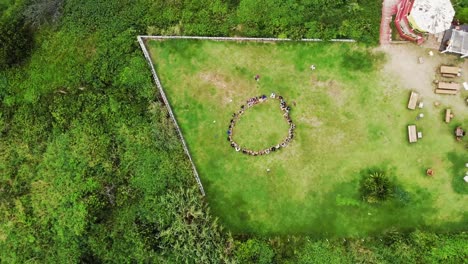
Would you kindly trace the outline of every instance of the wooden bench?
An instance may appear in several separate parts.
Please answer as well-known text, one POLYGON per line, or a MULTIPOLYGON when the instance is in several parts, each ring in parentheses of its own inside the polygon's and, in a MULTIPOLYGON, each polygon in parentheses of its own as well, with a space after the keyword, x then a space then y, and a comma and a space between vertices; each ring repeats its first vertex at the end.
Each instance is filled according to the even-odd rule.
POLYGON ((441 66, 440 70, 441 74, 453 74, 457 75, 459 73, 460 69, 459 67, 447 66, 441 66))
POLYGON ((408 104, 408 109, 414 110, 416 107, 419 95, 419 94, 415 92, 411 92, 408 104))
POLYGON ((449 123, 454 116, 451 111, 451 109, 446 109, 445 118, 445 122, 448 123, 449 123))
POLYGON ((409 142, 412 143, 417 142, 418 138, 417 137, 416 126, 414 125, 409 125, 408 128, 408 132, 409 142))
POLYGON ((438 82, 438 89, 454 90, 458 90, 460 89, 460 85, 459 83, 451 82, 438 82))
POLYGON ((444 77, 449 78, 454 78, 459 76, 455 74, 449 74, 445 73, 441 75, 444 77))
POLYGON ((436 89, 435 92, 437 94, 443 94, 456 95, 458 91, 456 90, 452 90, 440 89, 436 89))

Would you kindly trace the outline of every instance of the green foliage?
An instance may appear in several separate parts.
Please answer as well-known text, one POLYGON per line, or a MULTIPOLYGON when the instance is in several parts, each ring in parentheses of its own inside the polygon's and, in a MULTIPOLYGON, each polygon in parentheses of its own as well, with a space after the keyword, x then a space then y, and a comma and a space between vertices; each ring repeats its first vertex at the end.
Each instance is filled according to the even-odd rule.
POLYGON ((448 159, 452 164, 451 170, 452 176, 452 187, 455 192, 462 194, 468 194, 468 187, 466 183, 464 182, 463 178, 466 173, 466 169, 465 164, 468 157, 466 155, 457 153, 458 152, 450 152, 448 153, 447 154, 448 159))
POLYGON ((302 250, 298 258, 298 263, 331 263, 335 264, 348 263, 352 263, 347 257, 345 253, 342 248, 335 243, 334 244, 326 242, 318 241, 320 242, 307 242, 305 246, 302 250))
POLYGON ((370 51, 356 51, 350 50, 344 55, 342 63, 343 67, 350 70, 357 71, 365 72, 369 72, 379 65, 383 60, 383 53, 374 53, 370 51))
POLYGON ((444 235, 436 240, 436 246, 432 247, 429 255, 425 258, 427 262, 434 263, 461 263, 465 262, 468 256, 468 248, 466 247, 468 238, 468 236, 465 232, 457 236, 450 236, 444 235))
POLYGON ((255 263, 264 264, 271 263, 274 257, 274 253, 270 246, 265 242, 261 240, 257 239, 250 239, 240 244, 236 250, 235 255, 239 263, 255 263))
POLYGON ((344 197, 339 194, 338 194, 335 199, 336 200, 336 204, 340 206, 359 206, 360 204, 359 200, 347 197, 344 197))
POLYGON ((455 11, 455 18, 459 20, 460 20, 461 23, 467 23, 468 21, 468 1, 466 0, 453 0, 452 3, 454 7, 455 11))
POLYGON ((363 176, 360 183, 360 193, 363 200, 369 203, 376 203, 381 202, 386 200, 393 195, 394 185, 391 181, 388 176, 386 176, 384 172, 380 171, 374 171, 364 175, 363 176))
POLYGON ((23 7, 20 1, 6 9, 0 17, 0 70, 7 68, 20 63, 30 56, 29 55, 33 46, 33 39, 32 37, 33 33, 25 22, 24 18, 22 16, 21 11, 23 7))

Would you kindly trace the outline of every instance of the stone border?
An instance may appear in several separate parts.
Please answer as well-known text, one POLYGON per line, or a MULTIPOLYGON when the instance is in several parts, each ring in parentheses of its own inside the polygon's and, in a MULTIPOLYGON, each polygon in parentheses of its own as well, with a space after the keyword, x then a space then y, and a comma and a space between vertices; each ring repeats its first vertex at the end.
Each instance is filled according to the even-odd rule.
MULTIPOLYGON (((192 36, 156 36, 138 35, 137 39, 145 57, 150 67, 152 74, 153 78, 162 98, 164 103, 168 110, 169 114, 173 121, 182 143, 184 151, 188 157, 192 166, 194 174, 195 179, 199 187, 202 196, 205 196, 205 192, 195 165, 188 149, 187 145, 173 112, 168 99, 167 98, 148 51, 145 44, 145 40, 150 39, 160 40, 163 39, 190 39, 201 40, 224 41, 249 41, 266 42, 270 41, 277 42, 282 42, 295 41, 291 39, 286 38, 282 39, 276 38, 257 38, 235 37, 214 37, 192 36)), ((331 39, 330 42, 356 42, 355 40, 351 39, 331 39)), ((320 42, 324 40, 320 39, 302 39, 296 41, 308 42, 320 42)))

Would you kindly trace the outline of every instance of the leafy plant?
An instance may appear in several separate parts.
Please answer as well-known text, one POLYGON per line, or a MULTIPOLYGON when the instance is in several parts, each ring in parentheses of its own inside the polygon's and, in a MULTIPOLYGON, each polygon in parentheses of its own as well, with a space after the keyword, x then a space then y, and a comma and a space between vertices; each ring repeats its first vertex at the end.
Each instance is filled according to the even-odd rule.
POLYGON ((250 239, 245 242, 240 244, 236 252, 236 256, 240 264, 241 263, 253 263, 266 264, 271 262, 274 256, 274 252, 266 242, 256 239, 250 239))
POLYGON ((360 190, 361 196, 363 200, 369 203, 376 203, 384 201, 393 195, 394 185, 390 180, 385 174, 384 172, 380 171, 370 172, 367 176, 364 176, 360 183, 360 190))

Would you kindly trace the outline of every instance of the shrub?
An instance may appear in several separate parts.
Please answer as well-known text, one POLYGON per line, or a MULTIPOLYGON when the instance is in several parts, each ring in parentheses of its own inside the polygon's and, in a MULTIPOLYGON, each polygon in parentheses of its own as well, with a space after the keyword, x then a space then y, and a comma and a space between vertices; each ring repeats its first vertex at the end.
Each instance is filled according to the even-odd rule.
POLYGON ((363 200, 369 203, 375 203, 387 200, 393 193, 394 188, 394 184, 390 180, 385 174, 385 173, 380 171, 376 171, 368 174, 363 177, 360 183, 360 190, 361 196, 363 200))
POLYGON ((274 252, 267 243, 256 239, 250 239, 245 242, 241 244, 238 248, 236 252, 236 256, 239 263, 271 263, 274 256, 274 252))

